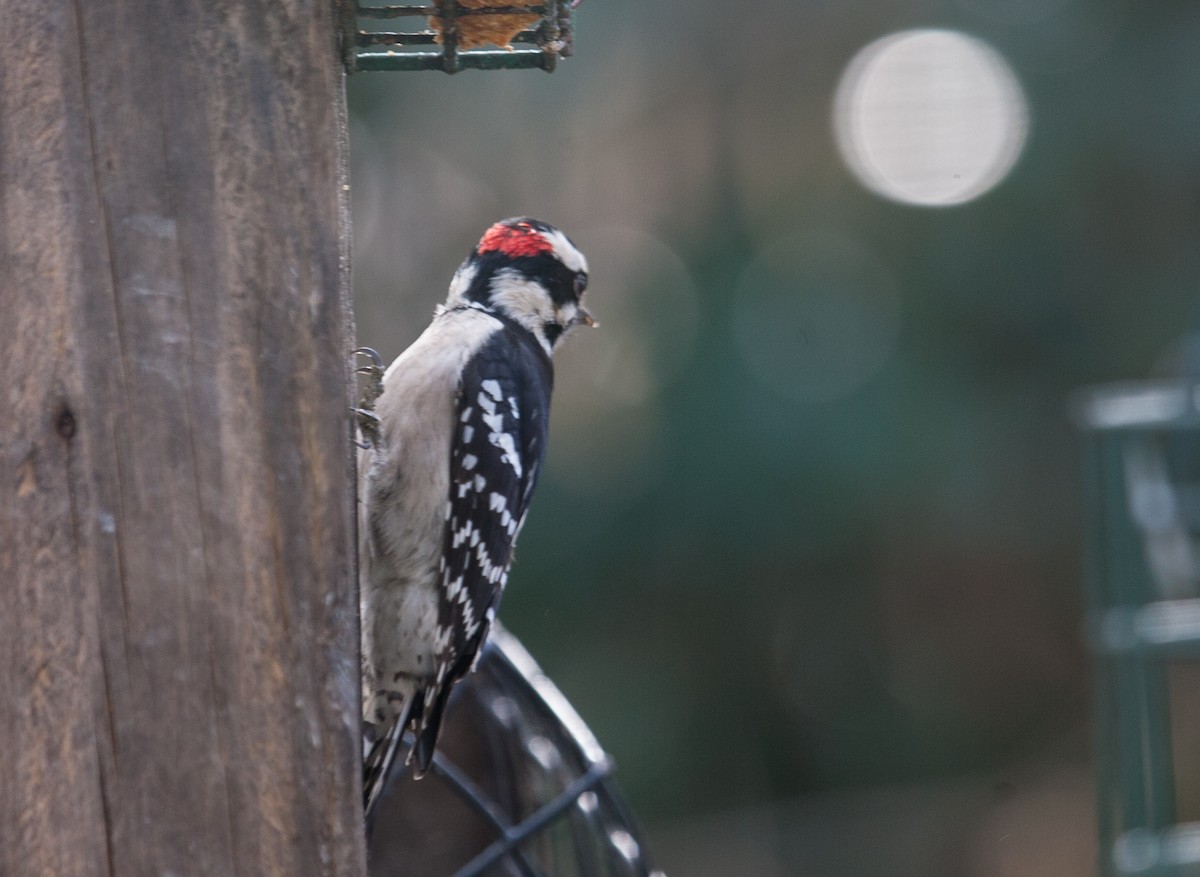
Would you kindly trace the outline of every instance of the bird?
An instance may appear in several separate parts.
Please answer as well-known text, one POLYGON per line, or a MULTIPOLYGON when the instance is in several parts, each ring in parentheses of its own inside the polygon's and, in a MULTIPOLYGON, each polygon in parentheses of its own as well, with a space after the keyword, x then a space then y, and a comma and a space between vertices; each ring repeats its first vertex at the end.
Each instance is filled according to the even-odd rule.
POLYGON ((546 222, 517 216, 491 225, 452 277, 447 296, 422 334, 383 372, 377 365, 363 369, 382 385, 364 390, 359 458, 359 541, 364 739, 364 801, 369 815, 388 777, 402 735, 411 729, 414 739, 407 758, 417 779, 430 769, 447 700, 455 683, 473 669, 495 617, 545 456, 553 375, 551 356, 578 327, 599 325, 582 303, 588 280, 587 258, 564 233, 546 222))

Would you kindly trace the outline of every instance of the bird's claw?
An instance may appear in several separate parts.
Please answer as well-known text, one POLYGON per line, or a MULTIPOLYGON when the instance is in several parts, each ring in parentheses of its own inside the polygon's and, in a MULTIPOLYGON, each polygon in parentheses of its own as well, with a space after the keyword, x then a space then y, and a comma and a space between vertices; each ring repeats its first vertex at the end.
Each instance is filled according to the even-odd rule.
POLYGON ((355 442, 360 448, 367 449, 378 446, 380 438, 380 420, 373 410, 375 402, 383 392, 383 360, 376 350, 363 346, 352 351, 353 356, 364 356, 370 359, 370 363, 356 368, 355 373, 365 378, 358 406, 350 410, 356 415, 358 428, 364 440, 355 442))
POLYGON ((367 366, 361 367, 358 371, 362 372, 373 367, 377 369, 382 369, 383 365, 383 360, 379 353, 371 347, 361 347, 352 351, 352 355, 357 356, 367 356, 372 362, 372 366, 367 366))

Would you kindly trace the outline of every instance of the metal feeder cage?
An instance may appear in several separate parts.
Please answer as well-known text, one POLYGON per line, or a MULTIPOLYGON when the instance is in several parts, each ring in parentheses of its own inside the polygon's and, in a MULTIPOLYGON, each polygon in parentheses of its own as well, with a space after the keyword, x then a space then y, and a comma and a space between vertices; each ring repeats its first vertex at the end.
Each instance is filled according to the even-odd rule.
POLYGON ((485 5, 493 0, 438 0, 432 5, 367 5, 355 3, 352 49, 347 58, 351 71, 438 70, 453 74, 464 69, 500 69, 539 68, 552 73, 559 58, 572 55, 573 9, 580 0, 553 0, 485 5), (410 23, 415 26, 405 29, 401 23, 410 23))
POLYGON ((485 644, 477 669, 454 686, 430 775, 416 782, 403 762, 413 739, 408 733, 376 807, 368 812, 369 858, 373 877, 665 877, 649 863, 644 838, 614 782, 612 763, 583 721, 515 638, 497 624, 485 644))
POLYGON ((1093 390, 1079 399, 1075 410, 1086 435, 1088 534, 1088 631, 1094 660, 1095 764, 1097 783, 1101 875, 1108 877, 1191 877, 1200 874, 1200 822, 1181 821, 1175 781, 1184 774, 1176 763, 1177 741, 1173 740, 1173 702, 1189 692, 1171 682, 1171 671, 1200 660, 1200 382, 1173 381, 1156 383, 1116 385, 1093 390))

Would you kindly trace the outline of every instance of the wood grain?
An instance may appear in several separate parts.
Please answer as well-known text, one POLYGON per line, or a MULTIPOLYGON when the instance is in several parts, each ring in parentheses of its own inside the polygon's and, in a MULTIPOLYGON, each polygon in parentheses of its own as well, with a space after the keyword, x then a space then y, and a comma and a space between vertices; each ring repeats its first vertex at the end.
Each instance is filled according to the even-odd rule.
POLYGON ((362 875, 364 862, 358 783, 357 645, 347 351, 353 346, 348 293, 343 82, 331 0, 0 0, 6 45, 0 56, 0 749, 0 875, 53 875, 362 875))

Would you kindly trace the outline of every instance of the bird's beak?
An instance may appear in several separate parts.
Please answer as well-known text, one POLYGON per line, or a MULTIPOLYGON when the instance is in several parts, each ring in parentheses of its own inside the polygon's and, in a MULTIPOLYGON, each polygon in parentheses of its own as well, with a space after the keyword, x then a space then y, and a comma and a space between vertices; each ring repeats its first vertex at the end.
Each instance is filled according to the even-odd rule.
POLYGON ((572 319, 572 325, 585 325, 589 327, 599 327, 599 323, 595 319, 586 309, 580 306, 572 319))

